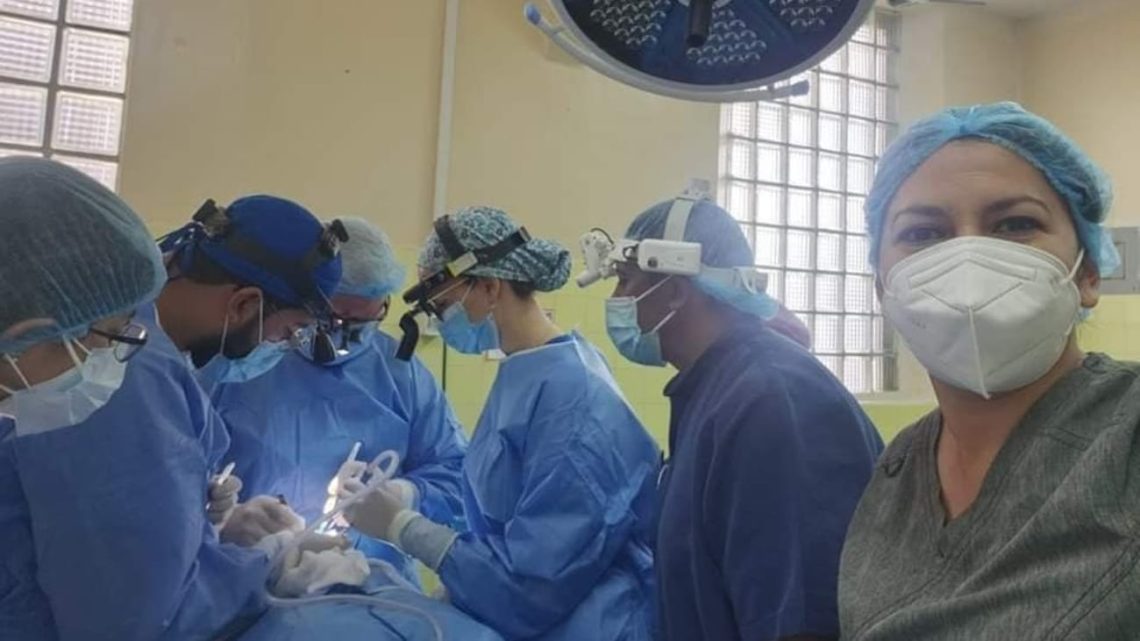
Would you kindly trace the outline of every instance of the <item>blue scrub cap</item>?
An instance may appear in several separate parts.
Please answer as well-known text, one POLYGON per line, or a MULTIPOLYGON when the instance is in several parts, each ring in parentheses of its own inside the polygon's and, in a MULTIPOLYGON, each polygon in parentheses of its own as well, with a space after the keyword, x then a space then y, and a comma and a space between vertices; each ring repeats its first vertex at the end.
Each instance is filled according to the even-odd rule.
MULTIPOLYGON (((753 252, 738 222, 726 211, 710 200, 704 199, 694 203, 685 228, 683 240, 701 244, 701 261, 703 265, 716 268, 754 267, 753 252)), ((741 311, 766 320, 774 317, 779 309, 779 303, 765 292, 751 292, 738 288, 734 288, 698 275, 692 279, 698 288, 714 298, 732 306, 741 311)), ((624 237, 632 240, 663 239, 668 219, 674 200, 668 200, 655 205, 641 213, 630 225, 624 237)))
POLYGON ((167 278, 162 258, 144 224, 124 201, 93 179, 72 168, 53 161, 26 157, 0 159, 0 301, 0 353, 17 354, 38 342, 85 335, 89 326, 98 320, 129 312, 157 296, 167 278), (19 323, 41 319, 54 321, 19 333, 7 334, 19 323))
POLYGON ((902 184, 929 158, 950 142, 963 139, 978 139, 998 145, 1016 154, 1039 170, 1067 205, 1086 255, 1094 261, 1101 275, 1111 274, 1120 266, 1120 258, 1104 223, 1112 202, 1112 191, 1109 179, 1075 143, 1050 122, 1011 102, 949 108, 914 124, 890 146, 880 160, 873 186, 866 205, 868 233, 871 241, 870 263, 877 269, 883 230, 888 208, 902 184))
POLYGON ((199 223, 191 223, 164 239, 162 249, 177 253, 179 265, 185 268, 191 264, 193 253, 199 251, 240 282, 259 287, 274 299, 293 306, 323 308, 328 298, 334 294, 342 274, 342 262, 339 254, 319 261, 305 274, 289 274, 287 268, 296 269, 326 235, 325 226, 304 207, 290 200, 268 195, 255 195, 238 199, 224 209, 229 228, 224 234, 212 235, 199 223), (256 245, 255 252, 265 252, 264 260, 252 261, 248 255, 236 252, 231 241, 234 237, 241 238, 245 245, 256 245))
MULTIPOLYGON (((490 265, 480 265, 468 271, 467 275, 489 277, 531 284, 539 291, 548 292, 562 288, 570 277, 571 263, 569 251, 554 241, 532 238, 490 265)), ((493 246, 516 232, 520 226, 501 210, 489 207, 479 206, 464 208, 449 217, 450 228, 464 249, 471 250, 493 246)), ((450 258, 434 230, 429 236, 419 258, 419 266, 422 270, 433 272, 443 268, 450 258)))
POLYGON ((379 299, 399 289, 405 280, 406 270, 397 260, 387 235, 377 227, 360 218, 342 218, 342 222, 348 234, 348 240, 342 245, 341 254, 343 265, 343 276, 335 292, 370 299, 379 299))

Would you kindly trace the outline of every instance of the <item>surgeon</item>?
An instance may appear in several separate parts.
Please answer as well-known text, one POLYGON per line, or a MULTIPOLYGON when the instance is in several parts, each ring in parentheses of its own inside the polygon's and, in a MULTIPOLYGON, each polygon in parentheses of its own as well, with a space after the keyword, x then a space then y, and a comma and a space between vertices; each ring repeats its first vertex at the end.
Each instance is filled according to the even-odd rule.
MULTIPOLYGON (((221 384, 212 398, 231 432, 232 444, 228 456, 235 462, 246 493, 283 496, 294 510, 310 522, 320 517, 352 483, 361 484, 367 463, 389 449, 400 455, 398 477, 386 485, 409 506, 446 525, 461 522, 460 472, 467 441, 440 387, 420 360, 402 361, 395 357, 397 341, 380 330, 379 323, 387 314, 391 293, 401 286, 405 276, 384 233, 363 219, 344 219, 343 224, 349 239, 340 247, 344 274, 330 301, 337 320, 327 336, 311 332, 269 372, 248 382, 221 384), (333 348, 323 354, 318 341, 333 348)), ((411 559, 386 542, 366 537, 355 542, 367 555, 392 562, 410 581, 419 582, 411 559)))
POLYGON ((836 639, 839 635, 836 594, 839 559, 846 528, 883 444, 853 397, 833 375, 801 345, 803 334, 784 318, 769 326, 779 311, 753 267, 753 253, 737 221, 710 200, 688 195, 652 206, 630 224, 613 267, 618 279, 612 298, 606 301, 606 326, 616 348, 629 360, 649 367, 673 366, 678 372, 664 390, 671 403, 669 439, 670 455, 658 487, 661 505, 655 552, 661 638, 672 641, 783 639, 836 639), (649 240, 684 243, 699 250, 699 264, 671 270, 666 259, 654 256, 649 240))
MULTIPOLYGON (((141 221, 124 202, 92 179, 64 165, 43 159, 9 158, 0 161, 0 413, 0 635, 5 641, 206 639, 258 611, 272 565, 266 551, 222 544, 206 514, 208 476, 219 468, 229 440, 183 358, 155 324, 145 325, 142 312, 167 281, 162 258, 141 221)), ((294 525, 283 512, 263 509, 258 502, 230 511, 234 531, 285 530, 294 525)))
POLYGON ((929 374, 938 407, 897 436, 887 450, 853 519, 844 552, 840 582, 840 609, 844 639, 859 641, 1005 639, 1127 640, 1137 638, 1140 621, 1140 365, 1081 350, 1077 326, 1099 304, 1101 278, 1116 271, 1121 262, 1105 223, 1113 200, 1108 178, 1076 143, 1051 123, 1011 102, 945 109, 919 121, 897 139, 882 157, 867 204, 868 231, 884 314, 929 374))
POLYGON ((463 491, 469 531, 459 532, 426 518, 385 487, 371 492, 348 510, 349 521, 361 531, 389 540, 437 571, 453 605, 512 640, 573 641, 642 641, 651 638, 652 558, 648 546, 660 452, 622 395, 601 353, 578 334, 563 332, 543 313, 534 293, 558 290, 569 279, 570 257, 562 246, 532 237, 501 210, 477 206, 438 220, 421 254, 418 304, 440 316, 439 333, 450 349, 474 355, 497 349, 505 353, 464 462, 463 491))
MULTIPOLYGON (((169 277, 155 304, 139 309, 139 320, 164 336, 162 344, 181 354, 208 395, 221 384, 250 381, 276 366, 308 327, 331 314, 329 301, 343 272, 338 247, 348 236, 339 220, 325 226, 299 203, 266 194, 240 198, 224 208, 207 199, 186 225, 160 239, 169 277)), ((292 518, 280 503, 265 502, 263 508, 280 512, 272 522, 245 519, 222 531, 223 538, 250 546, 273 531, 268 525, 292 518)), ((242 483, 238 475, 215 479, 211 487, 210 518, 218 526, 224 525, 236 502, 242 483)))

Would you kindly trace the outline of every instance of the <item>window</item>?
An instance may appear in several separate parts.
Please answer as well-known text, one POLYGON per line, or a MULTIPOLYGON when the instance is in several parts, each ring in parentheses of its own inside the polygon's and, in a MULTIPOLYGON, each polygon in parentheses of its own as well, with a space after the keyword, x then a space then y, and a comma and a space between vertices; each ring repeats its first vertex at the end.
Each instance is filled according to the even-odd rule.
POLYGON ((876 160, 897 131, 897 98, 898 18, 892 13, 875 12, 853 37, 851 41, 816 68, 796 78, 809 80, 813 90, 807 95, 773 102, 741 103, 723 106, 722 123, 720 201, 738 219, 753 246, 756 266, 769 274, 769 293, 780 300, 812 329, 814 353, 856 394, 896 389, 896 368, 891 331, 886 330, 875 293, 864 226, 863 204, 871 185, 876 160))
POLYGON ((133 0, 0 0, 0 156, 25 155, 47 156, 85 172, 112 189, 116 188, 124 107, 133 0))

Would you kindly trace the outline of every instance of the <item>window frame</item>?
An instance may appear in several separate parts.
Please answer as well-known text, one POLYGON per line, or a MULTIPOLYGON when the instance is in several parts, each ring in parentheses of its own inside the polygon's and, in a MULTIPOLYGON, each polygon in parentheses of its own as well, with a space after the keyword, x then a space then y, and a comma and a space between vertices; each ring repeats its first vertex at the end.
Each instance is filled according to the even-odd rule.
POLYGON ((875 290, 875 279, 868 261, 863 206, 879 156, 898 131, 900 17, 895 12, 876 10, 845 45, 812 69, 780 84, 809 80, 812 90, 807 96, 724 105, 721 110, 719 203, 736 217, 754 250, 757 268, 769 274, 770 292, 806 323, 813 335, 813 351, 852 392, 861 396, 887 395, 899 391, 899 358, 896 337, 884 319, 875 290), (788 284, 796 285, 793 297, 788 284))
POLYGON ((39 145, 6 141, 0 142, 0 157, 23 155, 51 158, 72 166, 90 175, 113 191, 117 191, 127 108, 127 95, 129 91, 129 59, 133 44, 134 12, 138 2, 130 0, 128 23, 125 30, 105 25, 97 26, 80 22, 69 22, 69 11, 75 3, 98 3, 102 0, 56 0, 56 10, 53 18, 22 13, 0 3, 0 19, 21 21, 41 25, 51 25, 54 30, 49 76, 47 81, 16 77, 0 71, 0 87, 27 87, 46 90, 46 100, 42 121, 42 136, 39 145), (65 45, 69 33, 87 34, 125 39, 125 52, 123 59, 121 91, 67 83, 63 80, 65 45), (73 95, 82 99, 111 99, 118 102, 118 131, 107 139, 114 138, 114 150, 72 149, 58 143, 56 130, 59 125, 61 98, 65 101, 73 95))

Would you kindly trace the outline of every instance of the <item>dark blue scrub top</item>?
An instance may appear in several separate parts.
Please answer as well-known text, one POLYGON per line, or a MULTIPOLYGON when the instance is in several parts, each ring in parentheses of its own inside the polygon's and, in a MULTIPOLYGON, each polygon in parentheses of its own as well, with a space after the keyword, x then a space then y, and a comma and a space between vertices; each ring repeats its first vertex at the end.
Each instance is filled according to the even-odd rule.
POLYGON ((659 483, 661 510, 655 557, 661 634, 666 641, 763 641, 798 635, 838 637, 837 578, 842 545, 849 522, 882 448, 882 441, 851 393, 811 354, 798 345, 757 323, 737 325, 705 352, 693 367, 675 377, 664 390, 671 402, 670 457, 659 483))

